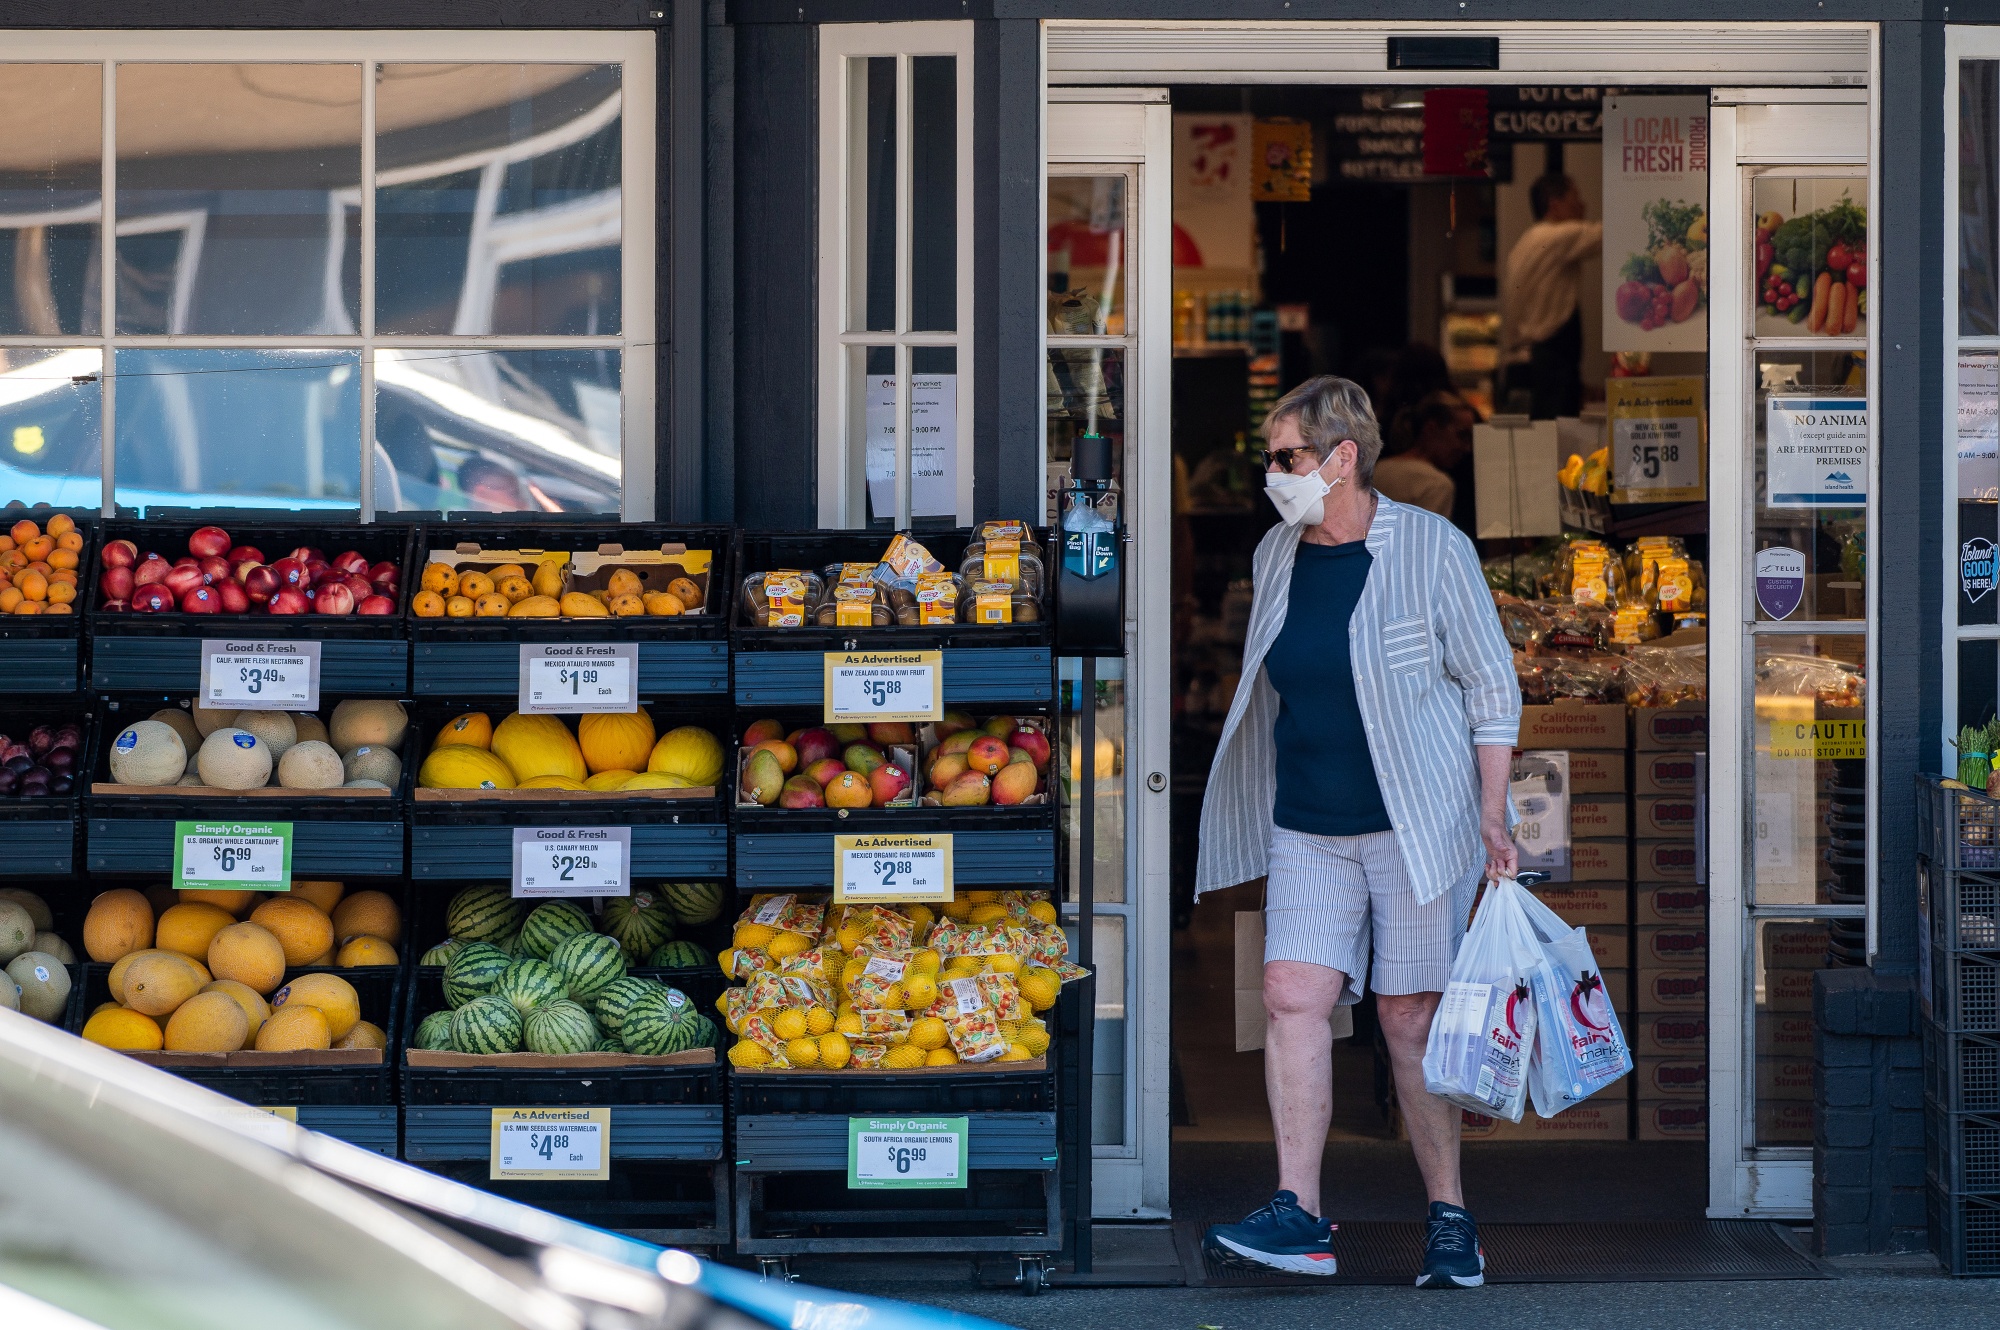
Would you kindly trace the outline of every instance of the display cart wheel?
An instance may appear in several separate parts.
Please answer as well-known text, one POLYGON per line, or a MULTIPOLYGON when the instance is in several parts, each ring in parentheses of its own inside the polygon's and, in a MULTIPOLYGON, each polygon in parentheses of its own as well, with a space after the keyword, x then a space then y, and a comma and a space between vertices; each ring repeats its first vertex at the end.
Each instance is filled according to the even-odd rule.
POLYGON ((795 1282, 797 1277, 790 1269, 789 1258, 784 1256, 760 1256, 758 1260, 761 1277, 768 1280, 777 1280, 783 1282, 795 1282))
POLYGON ((1048 1268, 1046 1257, 1038 1256, 1018 1256, 1019 1270, 1017 1281, 1025 1296, 1035 1297, 1045 1288, 1048 1268))

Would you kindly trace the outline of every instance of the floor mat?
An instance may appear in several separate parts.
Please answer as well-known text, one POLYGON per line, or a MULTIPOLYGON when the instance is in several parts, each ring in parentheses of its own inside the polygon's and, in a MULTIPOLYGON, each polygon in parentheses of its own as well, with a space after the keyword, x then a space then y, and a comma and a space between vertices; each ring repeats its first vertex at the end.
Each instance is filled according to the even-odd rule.
MULTIPOLYGON (((1697 1220, 1636 1223, 1530 1223, 1482 1225, 1480 1235, 1487 1261, 1486 1278, 1491 1283, 1642 1282, 1825 1279, 1834 1275, 1795 1248, 1777 1225, 1760 1221, 1697 1220)), ((1342 1224, 1334 1240, 1340 1273, 1330 1277, 1301 1277, 1249 1271, 1213 1262, 1201 1245, 1206 1222, 1175 1221, 1175 1242, 1189 1285, 1209 1288, 1308 1286, 1332 1284, 1411 1284, 1422 1265, 1424 1226, 1418 1223, 1354 1222, 1342 1224)))

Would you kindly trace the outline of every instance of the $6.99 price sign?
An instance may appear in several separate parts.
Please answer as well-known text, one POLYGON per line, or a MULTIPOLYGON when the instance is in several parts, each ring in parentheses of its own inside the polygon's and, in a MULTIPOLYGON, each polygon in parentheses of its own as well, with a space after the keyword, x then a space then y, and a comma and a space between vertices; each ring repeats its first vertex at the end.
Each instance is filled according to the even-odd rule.
POLYGON ((829 723, 864 723, 874 721, 934 722, 942 717, 941 651, 899 651, 895 652, 828 652, 824 659, 825 720, 829 723))
POLYGON ((496 1108, 492 1110, 489 1179, 530 1179, 609 1180, 609 1108, 584 1108, 496 1108))
POLYGON ((848 1183, 849 1189, 961 1189, 967 1186, 967 1118, 849 1118, 848 1183))
POLYGON ((518 898, 594 896, 626 896, 630 894, 631 827, 623 826, 602 828, 522 827, 513 828, 513 896, 518 898))
POLYGON ((286 891, 290 888, 293 823, 238 824, 183 821, 175 823, 173 885, 181 889, 220 889, 286 891))
POLYGON ((904 902, 942 903, 953 900, 952 836, 948 833, 835 836, 835 903, 904 902))

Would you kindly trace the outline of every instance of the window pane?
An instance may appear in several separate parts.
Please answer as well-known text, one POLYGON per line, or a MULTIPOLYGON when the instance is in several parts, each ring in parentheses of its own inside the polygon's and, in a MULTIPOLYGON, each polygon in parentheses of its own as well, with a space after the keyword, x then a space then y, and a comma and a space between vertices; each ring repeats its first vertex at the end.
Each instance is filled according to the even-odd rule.
MULTIPOLYGON (((1095 1024, 1093 1033, 1091 1134, 1093 1145, 1112 1146, 1125 1144, 1125 1087, 1127 1008, 1126 918, 1118 914, 1099 914, 1093 922, 1091 967, 1095 982, 1095 1024)), ((1072 958, 1076 957, 1078 926, 1073 915, 1065 923, 1072 958)))
POLYGON ((621 124, 620 69, 614 65, 383 65, 377 99, 377 330, 397 334, 611 335, 620 332, 621 124))
POLYGON ((955 58, 946 56, 911 59, 911 166, 912 178, 911 257, 911 328, 920 331, 948 331, 956 329, 956 193, 957 187, 955 58))
POLYGON ((1869 295, 1865 263, 1867 180, 1859 177, 1763 177, 1753 181, 1752 199, 1755 218, 1755 334, 1760 337, 1836 336, 1866 338, 1869 295), (1826 322, 1829 316, 1839 321, 1837 329, 1826 322))
POLYGON ((9 65, 1 98, 7 132, 0 140, 0 335, 88 334, 100 331, 98 288, 102 116, 101 67, 94 65, 9 65))
MULTIPOLYGON (((1124 660, 1104 657, 1097 662, 1095 689, 1095 737, 1091 787, 1094 793, 1092 866, 1095 900, 1119 904, 1127 900, 1126 869, 1126 809, 1124 763, 1126 748, 1126 718, 1124 660)), ((1069 866, 1068 880, 1073 884, 1081 881, 1083 842, 1076 790, 1082 779, 1082 726, 1079 706, 1080 666, 1073 657, 1060 661, 1064 765, 1059 768, 1068 794, 1062 807, 1069 866)))
POLYGON ((895 241, 898 203, 896 153, 897 119, 895 58, 873 57, 850 62, 851 94, 849 117, 851 169, 860 175, 850 182, 850 216, 849 329, 856 331, 895 330, 895 241))
POLYGON ((1125 211, 1126 178, 1122 176, 1051 177, 1048 189, 1047 271, 1049 296, 1048 331, 1055 334, 1124 335, 1126 328, 1124 289, 1126 260, 1125 211))
POLYGON ((103 357, 98 347, 57 349, 0 347, 0 494, 26 504, 48 503, 53 506, 96 507, 101 501, 101 384, 95 378, 79 384, 75 378, 100 375, 103 357))
POLYGON ((1961 727, 1982 728, 1996 717, 1996 702, 2000 700, 2000 646, 1989 640, 1961 640, 1957 645, 1958 664, 1957 681, 1957 724, 1961 727))
POLYGON ((1756 637, 1753 743, 1753 903, 1759 905, 1864 904, 1867 870, 1865 637, 1858 635, 1756 637))
POLYGON ((1869 465, 1863 356, 1859 351, 1776 351, 1757 355, 1757 550, 1752 571, 1758 619, 1825 620, 1864 618, 1867 539, 1865 500, 1869 465))
POLYGON ((1046 392, 1048 459, 1051 472, 1067 475, 1074 438, 1093 433, 1106 436, 1110 444, 1114 492, 1122 496, 1124 411, 1123 406, 1124 351, 1117 348, 1052 347, 1049 351, 1049 369, 1046 392))
POLYGON ((118 332, 140 334, 182 333, 264 335, 354 332, 358 313, 354 294, 342 280, 349 206, 359 201, 361 75, 357 65, 123 65, 118 69, 118 332))
POLYGON ((457 352, 381 348, 376 352, 375 503, 378 510, 619 511, 622 473, 621 362, 618 353, 606 349, 457 352))
POLYGON ((1812 975, 1816 970, 1865 964, 1865 923, 1861 918, 1757 920, 1751 974, 1757 1040, 1754 1143, 1759 1146, 1811 1146, 1813 1139, 1812 975))
POLYGON ((1996 310, 1996 250, 1996 227, 2000 225, 2000 208, 1996 208, 1996 150, 2000 145, 2000 113, 1996 113, 1996 100, 2000 100, 2000 61, 1961 61, 1959 67, 1959 332, 1965 335, 1992 335, 2000 331, 2000 310, 1996 310))
MULTIPOLYGON (((912 348, 910 391, 912 455, 911 519, 941 519, 944 526, 956 523, 958 487, 958 380, 956 348, 946 347, 912 348)), ((896 515, 898 402, 894 347, 851 347, 850 437, 863 438, 862 463, 866 489, 866 521, 871 525, 894 523, 896 515)))
POLYGON ((125 349, 116 352, 115 478, 117 502, 139 508, 200 505, 353 508, 359 504, 359 352, 339 350, 125 349))

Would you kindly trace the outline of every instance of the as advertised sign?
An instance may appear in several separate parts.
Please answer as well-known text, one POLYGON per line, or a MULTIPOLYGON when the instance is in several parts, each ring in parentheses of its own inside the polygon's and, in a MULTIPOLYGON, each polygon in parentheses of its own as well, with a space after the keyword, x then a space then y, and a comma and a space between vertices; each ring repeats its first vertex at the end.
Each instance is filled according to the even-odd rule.
POLYGON ((1552 881, 1562 882, 1570 879, 1569 753, 1563 750, 1529 750, 1518 753, 1513 759, 1509 794, 1520 820, 1514 828, 1519 869, 1548 872, 1552 881))
POLYGON ((834 902, 838 903, 901 902, 945 903, 953 900, 952 836, 948 833, 835 836, 834 902))
POLYGON ((1707 96, 1623 96, 1606 98, 1602 120, 1603 312, 1604 351, 1706 351, 1709 270, 1708 229, 1709 108, 1707 96))
POLYGON ((631 826, 592 828, 556 827, 513 827, 513 894, 514 898, 600 896, 626 896, 630 894, 631 826))
POLYGON ((1704 498, 1705 418, 1703 380, 1699 377, 1613 378, 1606 383, 1612 466, 1613 503, 1662 502, 1698 502, 1704 498))
POLYGON ((1796 612, 1802 600, 1805 583, 1805 557, 1802 551, 1780 546, 1758 551, 1754 558, 1754 575, 1757 603, 1766 615, 1774 619, 1786 619, 1796 612))
POLYGON ((967 1184, 967 1120, 965 1116, 934 1118, 850 1118, 847 1186, 855 1190, 905 1189, 963 1189, 967 1184))
POLYGON ((1773 395, 1767 402, 1766 434, 1768 507, 1776 508, 1862 507, 1866 503, 1870 460, 1867 409, 1865 399, 1773 395))
POLYGON ((637 645, 633 643, 586 643, 564 644, 531 643, 520 645, 518 710, 527 714, 634 713, 637 709, 637 645))
POLYGON ((864 723, 878 721, 924 722, 942 719, 942 651, 834 652, 825 653, 823 688, 826 722, 830 723, 864 723))
POLYGON ((496 1108, 492 1110, 489 1179, 494 1180, 609 1180, 609 1108, 534 1107, 530 1108, 496 1108))
POLYGON ((202 706, 209 709, 318 711, 321 644, 315 641, 247 641, 203 639, 198 695, 202 706))
POLYGON ((290 890, 293 823, 212 823, 181 821, 175 823, 173 885, 179 889, 233 889, 283 892, 290 890))

